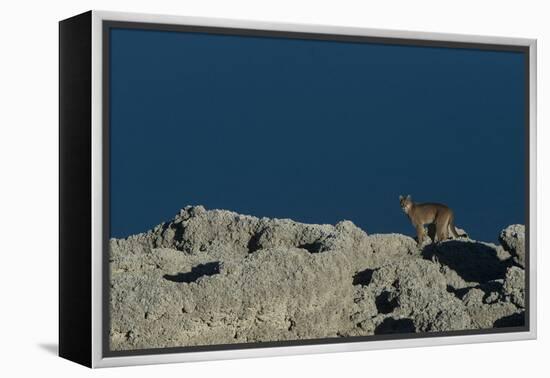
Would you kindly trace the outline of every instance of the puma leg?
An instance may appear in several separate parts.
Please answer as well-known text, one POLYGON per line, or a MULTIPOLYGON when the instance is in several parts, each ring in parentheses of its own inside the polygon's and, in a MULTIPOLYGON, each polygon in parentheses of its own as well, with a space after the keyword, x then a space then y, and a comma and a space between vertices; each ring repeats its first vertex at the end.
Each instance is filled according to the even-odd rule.
POLYGON ((450 212, 442 214, 436 219, 436 226, 437 242, 441 242, 447 240, 449 237, 449 226, 452 222, 452 214, 453 213, 450 212))
POLYGON ((452 213, 449 213, 448 216, 446 216, 442 224, 442 235, 444 239, 442 240, 448 240, 449 238, 449 228, 452 223, 452 219, 453 217, 452 213))
POLYGON ((436 225, 436 234, 434 242, 438 243, 446 239, 445 234, 445 229, 446 224, 442 224, 441 222, 437 222, 436 225))
POLYGON ((417 236, 417 245, 420 246, 423 244, 424 240, 425 231, 423 225, 418 225, 420 226, 416 226, 417 236))

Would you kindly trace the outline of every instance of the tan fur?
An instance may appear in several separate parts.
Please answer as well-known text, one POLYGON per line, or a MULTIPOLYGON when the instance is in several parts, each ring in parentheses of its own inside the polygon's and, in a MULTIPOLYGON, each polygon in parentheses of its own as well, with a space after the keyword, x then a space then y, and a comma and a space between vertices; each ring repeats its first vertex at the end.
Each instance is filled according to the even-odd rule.
POLYGON ((402 210, 407 214, 417 232, 418 246, 422 245, 425 237, 425 232, 424 225, 429 224, 434 224, 436 229, 435 240, 433 240, 439 242, 449 238, 449 229, 455 238, 459 237, 454 224, 454 215, 452 210, 446 205, 435 203, 417 203, 413 202, 411 196, 409 195, 405 197, 401 196, 399 197, 402 210))

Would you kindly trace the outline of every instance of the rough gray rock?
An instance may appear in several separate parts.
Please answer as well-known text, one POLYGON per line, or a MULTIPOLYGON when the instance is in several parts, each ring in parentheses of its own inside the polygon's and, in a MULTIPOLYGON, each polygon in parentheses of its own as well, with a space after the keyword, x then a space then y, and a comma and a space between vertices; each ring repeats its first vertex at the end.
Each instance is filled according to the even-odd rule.
POLYGON ((523 269, 514 266, 509 268, 506 273, 503 286, 503 292, 504 298, 509 300, 517 306, 523 308, 525 307, 525 273, 523 269))
POLYGON ((110 346, 114 350, 321 338, 403 332, 424 332, 488 328, 521 324, 523 320, 524 294, 524 272, 520 267, 512 266, 510 255, 501 246, 465 239, 452 240, 418 249, 413 238, 397 234, 368 235, 349 221, 342 221, 335 226, 303 224, 287 219, 258 218, 221 210, 207 210, 198 206, 184 208, 171 220, 145 233, 110 241, 110 267, 111 279, 110 306, 111 319, 110 346))
POLYGON ((469 329, 472 323, 461 300, 447 290, 447 283, 444 275, 440 270, 440 266, 427 260, 417 259, 416 261, 404 260, 391 262, 376 270, 373 274, 371 282, 368 286, 375 297, 375 301, 379 314, 386 314, 394 319, 409 319, 414 326, 414 330, 422 332, 469 329))
POLYGON ((525 225, 514 224, 516 225, 511 225, 506 228, 500 233, 499 240, 503 247, 513 256, 514 262, 524 268, 525 268, 525 225))

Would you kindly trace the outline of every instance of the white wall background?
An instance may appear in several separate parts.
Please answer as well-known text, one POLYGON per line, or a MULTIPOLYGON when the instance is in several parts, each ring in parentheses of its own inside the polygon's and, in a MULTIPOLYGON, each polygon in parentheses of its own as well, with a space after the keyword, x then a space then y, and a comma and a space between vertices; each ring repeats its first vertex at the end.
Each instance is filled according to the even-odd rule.
POLYGON ((548 202, 542 198, 542 188, 548 188, 549 134, 546 128, 550 83, 545 71, 549 58, 545 43, 550 40, 549 8, 546 0, 463 0, 457 1, 427 0, 389 0, 385 1, 323 0, 164 0, 30 1, 4 1, 0 7, 0 205, 0 350, 0 375, 6 377, 29 376, 41 374, 72 377, 91 376, 173 377, 177 376, 270 377, 288 376, 341 377, 373 376, 378 377, 405 376, 443 377, 488 376, 506 377, 519 376, 541 376, 549 361, 548 286, 545 247, 549 245, 549 234, 541 221, 548 212, 548 202), (58 86, 58 28, 57 21, 90 9, 98 9, 323 24, 409 30, 528 37, 539 39, 538 127, 539 131, 539 238, 539 340, 532 341, 288 357, 110 369, 92 371, 56 357, 57 332, 58 160, 57 101, 58 86))

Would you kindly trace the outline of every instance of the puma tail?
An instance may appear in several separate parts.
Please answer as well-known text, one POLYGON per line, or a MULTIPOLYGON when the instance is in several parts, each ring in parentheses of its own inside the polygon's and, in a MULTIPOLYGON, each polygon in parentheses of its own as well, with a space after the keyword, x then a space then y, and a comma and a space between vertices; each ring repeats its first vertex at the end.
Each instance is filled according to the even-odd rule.
POLYGON ((458 234, 456 227, 454 223, 454 215, 450 217, 449 226, 451 232, 455 238, 458 238, 463 237, 468 238, 468 235, 465 233, 461 235, 458 234))

